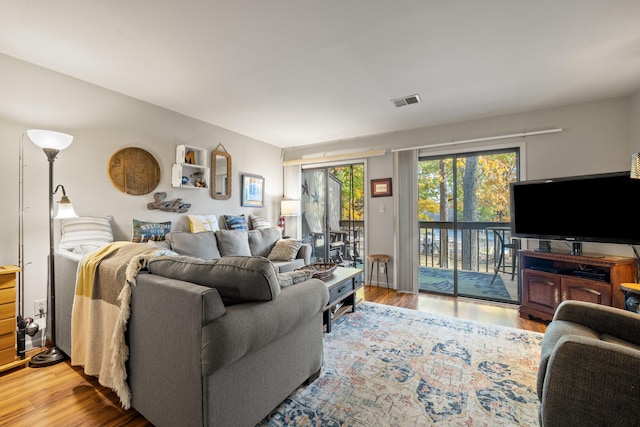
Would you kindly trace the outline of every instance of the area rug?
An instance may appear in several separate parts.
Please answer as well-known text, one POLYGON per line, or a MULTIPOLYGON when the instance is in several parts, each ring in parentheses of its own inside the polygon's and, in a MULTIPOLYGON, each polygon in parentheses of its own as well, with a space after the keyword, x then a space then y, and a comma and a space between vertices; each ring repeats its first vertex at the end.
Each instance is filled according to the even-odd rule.
MULTIPOLYGON (((506 288, 500 276, 497 276, 493 283, 491 283, 493 273, 478 272, 472 271, 458 271, 458 294, 490 298, 491 299, 505 300, 510 301, 512 298, 506 288)), ((452 294, 453 292, 453 270, 427 267, 419 267, 419 289, 424 290, 452 294)))
POLYGON ((358 305, 355 313, 347 313, 336 321, 332 332, 324 335, 324 363, 320 377, 310 385, 301 387, 261 422, 259 426, 465 426, 537 426, 538 402, 535 387, 537 368, 543 334, 446 317, 405 309, 364 302, 358 305))

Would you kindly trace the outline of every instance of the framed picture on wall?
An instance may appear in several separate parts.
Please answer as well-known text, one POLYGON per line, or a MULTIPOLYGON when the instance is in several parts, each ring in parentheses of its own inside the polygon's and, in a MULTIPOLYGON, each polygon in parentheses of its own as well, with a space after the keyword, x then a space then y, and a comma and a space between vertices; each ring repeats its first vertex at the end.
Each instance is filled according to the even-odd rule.
POLYGON ((371 197, 379 197, 392 196, 392 178, 386 178, 382 179, 373 179, 370 181, 371 185, 371 197))
POLYGON ((242 174, 241 201, 241 206, 254 207, 264 207, 264 179, 262 176, 250 174, 242 174))

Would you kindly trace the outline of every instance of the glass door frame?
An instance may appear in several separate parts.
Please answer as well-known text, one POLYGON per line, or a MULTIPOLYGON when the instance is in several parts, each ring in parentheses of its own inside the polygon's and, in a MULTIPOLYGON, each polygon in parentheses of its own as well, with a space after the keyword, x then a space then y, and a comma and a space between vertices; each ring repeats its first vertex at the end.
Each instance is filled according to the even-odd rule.
MULTIPOLYGON (((351 216, 351 209, 346 230, 342 222, 342 198, 337 199, 337 206, 330 205, 332 201, 331 195, 335 196, 335 183, 343 183, 330 173, 330 169, 336 167, 351 167, 362 164, 364 177, 363 187, 366 181, 366 160, 356 160, 345 163, 310 165, 301 169, 302 193, 302 217, 303 222, 302 237, 306 243, 311 243, 313 248, 312 262, 318 262, 322 260, 335 260, 335 249, 331 251, 331 246, 335 244, 336 236, 345 235, 345 245, 341 249, 340 265, 359 267, 364 256, 365 248, 361 248, 361 254, 357 250, 362 242, 366 240, 366 218, 363 218, 361 230, 356 230, 355 222, 351 216), (320 236, 316 236, 309 242, 309 222, 306 218, 307 203, 305 203, 305 194, 315 203, 324 204, 322 211, 322 217, 319 221, 323 232, 321 247, 314 244, 320 236), (316 194, 315 189, 309 188, 309 184, 305 179, 305 173, 318 173, 322 174, 324 194, 316 194), (316 253, 317 248, 321 250, 321 254, 316 253)), ((366 198, 364 198, 363 209, 366 213, 366 198)), ((353 188, 353 176, 351 176, 350 188, 353 188)), ((310 220, 317 222, 317 218, 310 220)), ((365 193, 364 187, 361 194, 365 193)), ((353 168, 350 173, 353 175, 353 168)))
MULTIPOLYGON (((434 257, 432 248, 436 243, 435 229, 438 228, 438 241, 442 241, 441 234, 444 229, 448 235, 446 240, 447 246, 453 244, 453 253, 452 260, 449 255, 449 248, 440 248, 438 255, 447 257, 447 266, 443 269, 449 269, 449 263, 452 261, 453 292, 421 289, 418 285, 418 291, 457 297, 461 296, 479 299, 487 299, 501 302, 518 303, 521 297, 518 285, 516 300, 505 300, 498 298, 486 298, 459 292, 459 274, 464 267, 459 264, 464 260, 459 260, 460 251, 473 250, 473 244, 468 248, 463 247, 466 240, 467 247, 471 244, 471 239, 476 233, 471 233, 467 239, 462 236, 465 229, 470 231, 484 229, 486 233, 485 237, 486 247, 486 268, 489 273, 489 235, 491 227, 497 225, 508 226, 509 222, 493 222, 473 221, 473 224, 464 222, 463 218, 459 218, 458 205, 462 204, 458 179, 459 170, 458 159, 485 156, 503 153, 515 153, 515 169, 516 181, 519 181, 524 174, 522 158, 526 151, 524 144, 506 145, 487 147, 479 147, 475 149, 458 150, 449 152, 444 151, 439 153, 427 152, 421 152, 418 156, 418 162, 425 161, 436 161, 450 158, 451 163, 452 187, 446 196, 452 199, 452 219, 445 221, 420 221, 419 225, 420 237, 419 253, 424 250, 426 266, 430 252, 435 267, 434 257), (421 225, 426 222, 436 224, 432 227, 425 228, 421 225), (453 242, 448 241, 451 233, 453 229, 453 242), (443 256, 441 252, 443 249, 447 252, 443 256), (426 231, 423 238, 422 230, 426 231)), ((422 261, 420 261, 418 268, 422 267, 422 261)), ((471 260, 469 265, 475 265, 471 260)), ((494 257, 497 256, 494 249, 494 257)), ((480 260, 478 255, 477 264, 480 260)), ((479 254, 480 247, 477 248, 479 254)))

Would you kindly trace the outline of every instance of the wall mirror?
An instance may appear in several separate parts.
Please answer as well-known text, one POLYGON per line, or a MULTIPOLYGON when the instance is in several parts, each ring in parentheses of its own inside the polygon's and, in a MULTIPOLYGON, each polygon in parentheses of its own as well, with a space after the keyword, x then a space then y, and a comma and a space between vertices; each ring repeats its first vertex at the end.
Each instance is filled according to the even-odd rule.
POLYGON ((211 195, 213 199, 225 200, 231 198, 232 178, 232 161, 230 155, 222 144, 219 144, 216 150, 212 151, 211 158, 211 195))

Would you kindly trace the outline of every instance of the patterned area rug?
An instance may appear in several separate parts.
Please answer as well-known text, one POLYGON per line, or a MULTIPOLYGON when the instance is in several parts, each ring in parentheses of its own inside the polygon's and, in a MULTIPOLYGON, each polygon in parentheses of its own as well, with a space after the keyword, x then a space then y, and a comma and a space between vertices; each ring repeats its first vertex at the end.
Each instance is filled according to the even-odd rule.
POLYGON ((537 412, 538 404, 535 388, 537 368, 543 334, 438 316, 416 311, 363 302, 354 313, 347 313, 335 322, 333 331, 324 338, 324 363, 321 375, 311 386, 301 387, 258 425, 260 426, 487 426, 538 426, 537 412))
MULTIPOLYGON (((489 273, 470 271, 458 271, 458 290, 460 294, 484 297, 494 299, 511 301, 512 299, 503 282, 498 274, 492 285, 491 280, 494 273, 489 273)), ((419 289, 452 294, 453 292, 453 270, 447 269, 424 267, 419 267, 419 289)))

